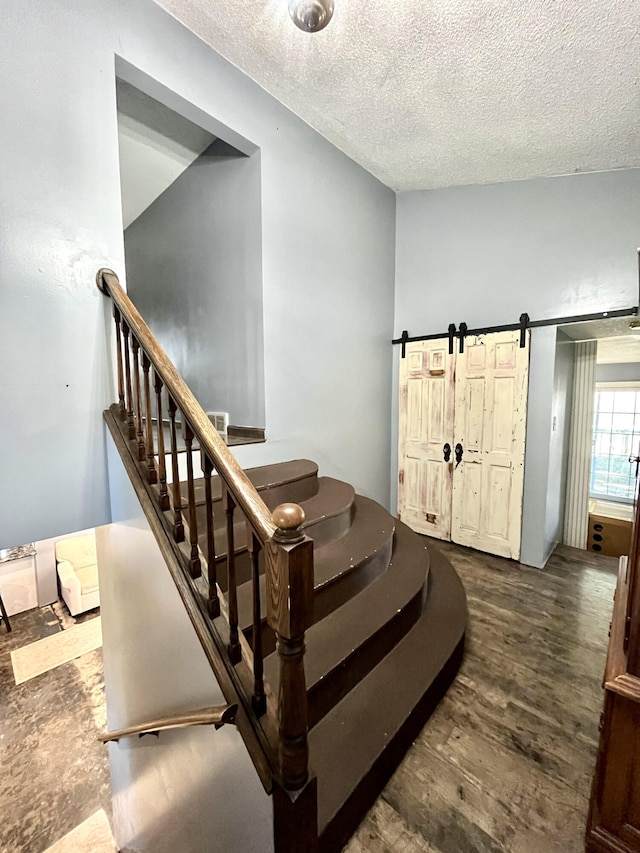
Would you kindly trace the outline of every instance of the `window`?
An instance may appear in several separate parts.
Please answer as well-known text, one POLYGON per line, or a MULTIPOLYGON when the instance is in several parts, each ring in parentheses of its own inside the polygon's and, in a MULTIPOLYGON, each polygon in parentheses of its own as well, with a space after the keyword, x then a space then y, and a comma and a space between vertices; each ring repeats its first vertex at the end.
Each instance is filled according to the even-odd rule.
POLYGON ((640 451, 640 384, 597 385, 594 406, 594 419, 590 489, 591 495, 598 498, 626 502, 633 502, 635 489, 635 465, 629 462, 629 457, 635 457, 640 451))

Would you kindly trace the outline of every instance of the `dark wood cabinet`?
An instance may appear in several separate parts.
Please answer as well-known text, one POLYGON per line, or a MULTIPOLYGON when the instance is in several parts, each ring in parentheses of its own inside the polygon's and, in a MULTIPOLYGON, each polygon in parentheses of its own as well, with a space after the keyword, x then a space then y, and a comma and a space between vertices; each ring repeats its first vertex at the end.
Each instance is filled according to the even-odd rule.
POLYGON ((604 682, 605 696, 597 764, 592 789, 586 836, 586 853, 640 853, 640 615, 639 520, 637 503, 630 555, 627 561, 621 561, 616 590, 604 682))

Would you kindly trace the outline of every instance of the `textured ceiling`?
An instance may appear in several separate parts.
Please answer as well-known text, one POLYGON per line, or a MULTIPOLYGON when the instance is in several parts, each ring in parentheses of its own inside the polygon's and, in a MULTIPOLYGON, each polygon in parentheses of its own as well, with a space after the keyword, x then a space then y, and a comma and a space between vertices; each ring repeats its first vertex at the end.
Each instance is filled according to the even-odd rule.
POLYGON ((287 16, 287 0, 157 0, 157 2, 352 158, 394 189, 407 190, 640 166, 640 7, 637 0, 378 0, 335 0, 334 18, 324 31, 310 35, 297 30, 287 16))
POLYGON ((597 363, 602 364, 640 362, 640 328, 632 329, 629 323, 638 322, 638 317, 634 316, 605 319, 572 324, 559 327, 566 335, 574 340, 579 341, 596 339, 598 343, 597 352, 597 363))
POLYGON ((574 340, 579 341, 597 339, 628 338, 640 340, 640 329, 632 329, 629 324, 638 322, 638 317, 634 315, 630 316, 595 320, 570 324, 558 327, 563 333, 574 340))

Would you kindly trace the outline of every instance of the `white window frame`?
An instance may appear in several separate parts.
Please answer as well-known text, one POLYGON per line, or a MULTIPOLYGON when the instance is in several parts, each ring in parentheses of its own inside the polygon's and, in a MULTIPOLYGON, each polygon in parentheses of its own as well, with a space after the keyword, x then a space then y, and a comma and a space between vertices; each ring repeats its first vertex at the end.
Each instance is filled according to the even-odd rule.
MULTIPOLYGON (((634 496, 629 498, 600 492, 592 491, 593 474, 594 450, 596 427, 595 393, 594 394, 594 412, 592 433, 593 439, 592 439, 591 462, 589 484, 589 493, 591 498, 602 501, 627 505, 632 505, 634 501, 634 496)), ((604 382, 596 382, 595 391, 622 391, 626 390, 640 392, 640 381, 606 381, 604 382)), ((640 445, 640 432, 634 433, 636 440, 640 445)), ((640 448, 634 447, 635 451, 640 453, 640 448)))

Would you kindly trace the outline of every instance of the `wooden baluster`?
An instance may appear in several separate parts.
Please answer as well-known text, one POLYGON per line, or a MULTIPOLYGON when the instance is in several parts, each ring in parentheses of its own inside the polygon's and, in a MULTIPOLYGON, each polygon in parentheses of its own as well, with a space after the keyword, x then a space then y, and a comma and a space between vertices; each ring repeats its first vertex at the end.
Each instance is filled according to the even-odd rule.
POLYGON ((122 328, 124 343, 125 365, 125 375, 126 405, 128 436, 129 440, 135 439, 135 428, 133 410, 133 400, 130 361, 129 332, 129 326, 123 318, 122 323, 122 328))
POLYGON ((234 517, 234 512, 236 505, 232 496, 225 486, 224 491, 224 508, 226 515, 227 547, 228 593, 228 613, 230 633, 228 651, 231 662, 235 664, 241 660, 241 649, 238 630, 238 613, 235 562, 234 517))
POLYGON ((138 459, 143 462, 146 455, 142 424, 141 407, 140 374, 139 369, 139 343, 136 338, 132 334, 132 343, 134 374, 134 384, 136 408, 135 412, 136 424, 136 431, 138 447, 138 459))
POLYGON ((205 483, 207 554, 207 568, 208 594, 207 605, 209 616, 214 619, 220 615, 220 604, 218 595, 214 531, 214 523, 211 478, 213 471, 213 464, 203 451, 202 456, 202 467, 205 483))
POLYGON ((173 532, 175 541, 180 542, 184 540, 184 527, 182 519, 182 511, 178 464, 178 459, 175 416, 176 416, 177 407, 172 397, 169 395, 170 434, 171 440, 172 474, 172 491, 173 513, 174 518, 173 523, 173 532))
POLYGON ((118 391, 118 401, 120 416, 122 420, 126 417, 126 413, 124 391, 124 381, 123 364, 122 347, 121 324, 121 315, 114 303, 114 316, 116 331, 117 363, 118 391))
POLYGON ((158 467, 160 494, 160 508, 164 511, 169 510, 169 498, 167 489, 164 435, 162 397, 163 382, 154 369, 154 388, 156 396, 156 400, 158 431, 158 467))
POLYGON ((189 508, 189 539, 191 548, 189 564, 190 576, 195 579, 201 576, 201 563, 198 550, 198 541, 194 478, 193 470, 192 444, 194 436, 193 432, 188 422, 185 417, 185 428, 184 432, 186 449, 187 469, 188 502, 189 508))
POLYGON ((266 711, 266 698, 264 690, 263 672, 262 625, 260 601, 260 591, 259 556, 261 548, 261 544, 247 523, 247 539, 250 556, 252 572, 253 614, 253 653, 254 689, 252 697, 252 705, 256 715, 260 716, 266 711))
POLYGON ((300 529, 305 517, 302 508, 295 504, 282 504, 273 511, 272 518, 278 529, 268 547, 266 580, 268 620, 276 635, 278 653, 280 661, 280 677, 278 701, 279 748, 282 783, 286 790, 294 791, 303 787, 308 779, 308 709, 304 667, 305 631, 312 621, 313 601, 313 544, 300 529))
POLYGON ((147 472, 148 483, 152 484, 157 483, 157 474, 155 466, 151 400, 150 387, 150 361, 145 352, 143 350, 143 368, 144 382, 145 404, 146 444, 147 472))

